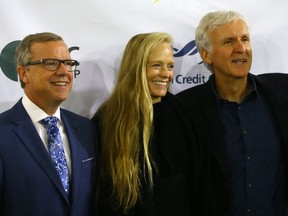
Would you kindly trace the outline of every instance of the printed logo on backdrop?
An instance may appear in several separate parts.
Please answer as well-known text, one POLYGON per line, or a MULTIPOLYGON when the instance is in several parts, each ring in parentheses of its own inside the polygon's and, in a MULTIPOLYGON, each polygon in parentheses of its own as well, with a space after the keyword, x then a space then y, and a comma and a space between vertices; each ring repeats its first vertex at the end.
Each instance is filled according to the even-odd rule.
POLYGON ((174 77, 171 84, 170 89, 171 93, 177 93, 183 90, 206 82, 211 74, 208 70, 204 65, 202 60, 198 54, 198 51, 196 47, 195 40, 191 40, 193 41, 188 42, 184 47, 179 49, 175 47, 173 48, 174 52, 175 65, 174 72, 174 77))
POLYGON ((6 77, 13 81, 18 82, 18 76, 16 68, 16 65, 14 61, 14 57, 16 48, 21 41, 13 41, 6 45, 2 50, 0 56, 0 66, 2 70, 2 71, 6 77))
MULTIPOLYGON (((186 44, 183 48, 173 48, 175 61, 174 77, 171 84, 170 89, 171 93, 177 93, 183 90, 191 87, 197 85, 205 83, 208 79, 211 73, 207 70, 202 61, 197 54, 198 52, 195 43, 195 39, 186 44)), ((2 50, 0 56, 0 67, 4 75, 9 79, 13 81, 18 82, 19 80, 17 72, 16 65, 14 61, 15 52, 16 48, 21 41, 17 40, 18 41, 13 41, 6 45, 2 50)), ((79 50, 80 48, 76 46, 68 48, 70 53, 76 50, 79 50)), ((74 72, 75 79, 80 74, 80 70, 76 69, 74 72)))
MULTIPOLYGON (((16 48, 21 41, 19 40, 15 41, 13 41, 7 44, 2 50, 0 56, 0 66, 3 73, 7 78, 13 81, 18 82, 19 80, 15 62, 14 59, 16 48)), ((75 46, 74 47, 70 47, 69 50, 70 53, 75 50, 79 50, 79 47, 75 46)), ((75 78, 80 74, 80 70, 76 69, 74 72, 74 76, 75 78)))

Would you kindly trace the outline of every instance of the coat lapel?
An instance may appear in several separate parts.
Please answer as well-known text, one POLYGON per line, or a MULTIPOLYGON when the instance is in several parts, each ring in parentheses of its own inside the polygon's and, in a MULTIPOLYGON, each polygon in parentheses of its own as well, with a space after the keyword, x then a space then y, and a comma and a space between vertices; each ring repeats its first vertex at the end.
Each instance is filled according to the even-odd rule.
POLYGON ((64 190, 60 180, 57 172, 53 165, 53 164, 45 147, 35 128, 35 127, 28 114, 24 108, 22 104, 21 99, 11 110, 11 122, 15 125, 14 130, 15 134, 18 136, 22 143, 35 161, 38 164, 51 180, 60 193, 61 193, 68 203, 68 197, 64 190))
POLYGON ((78 133, 78 127, 77 122, 76 122, 71 119, 67 119, 69 118, 62 112, 61 113, 61 118, 63 122, 69 142, 71 155, 72 178, 71 180, 70 178, 71 186, 71 198, 73 203, 73 197, 77 197, 76 194, 78 193, 79 185, 79 181, 81 170, 81 165, 83 156, 82 151, 83 151, 81 147, 82 145, 80 141, 80 137, 78 133))
POLYGON ((210 79, 207 83, 202 86, 204 89, 203 94, 201 94, 201 98, 198 100, 202 101, 199 103, 201 106, 199 110, 202 110, 203 113, 206 118, 206 122, 208 122, 209 132, 211 135, 210 139, 211 137, 210 144, 211 144, 210 148, 212 151, 212 153, 215 157, 226 176, 227 178, 228 172, 227 161, 227 157, 225 153, 225 144, 224 137, 220 134, 224 134, 223 128, 221 126, 222 124, 219 115, 216 102, 215 96, 214 96, 211 83, 212 79, 210 79))
MULTIPOLYGON (((266 77, 256 76, 254 76, 255 81, 256 80, 257 84, 261 89, 267 97, 268 102, 271 107, 273 113, 277 122, 282 140, 282 143, 284 143, 284 148, 286 152, 286 155, 288 155, 288 148, 286 144, 288 141, 287 125, 288 121, 288 101, 287 92, 286 88, 285 91, 280 91, 276 89, 277 85, 275 85, 275 82, 271 82, 264 80, 265 81, 261 80, 266 77)), ((279 86, 281 86, 280 83, 279 86)))

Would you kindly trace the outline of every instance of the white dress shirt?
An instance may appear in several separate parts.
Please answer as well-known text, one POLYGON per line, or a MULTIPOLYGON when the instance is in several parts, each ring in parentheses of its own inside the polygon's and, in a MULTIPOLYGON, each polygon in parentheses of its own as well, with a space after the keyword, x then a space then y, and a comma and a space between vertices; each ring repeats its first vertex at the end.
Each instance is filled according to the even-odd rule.
MULTIPOLYGON (((48 116, 43 110, 36 105, 24 94, 23 98, 22 99, 22 103, 24 107, 31 119, 34 124, 37 131, 39 135, 42 140, 44 145, 49 153, 49 149, 47 139, 47 133, 45 128, 40 122, 40 121, 48 116)), ((64 126, 62 121, 61 120, 60 109, 59 106, 56 112, 53 116, 57 117, 59 119, 57 123, 57 124, 59 128, 63 144, 66 159, 69 175, 71 178, 71 157, 68 139, 65 130, 64 126)))

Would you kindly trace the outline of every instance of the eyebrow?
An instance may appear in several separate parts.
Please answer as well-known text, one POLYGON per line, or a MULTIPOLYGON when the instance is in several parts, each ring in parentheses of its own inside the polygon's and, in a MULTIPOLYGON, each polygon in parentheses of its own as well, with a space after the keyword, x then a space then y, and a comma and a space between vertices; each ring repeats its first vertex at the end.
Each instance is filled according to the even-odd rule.
MULTIPOLYGON (((167 61, 158 60, 155 60, 151 61, 147 61, 147 64, 151 64, 160 63, 164 63, 167 61)), ((169 61, 168 64, 169 64, 173 63, 174 65, 175 61, 176 60, 171 60, 173 61, 169 61)))
MULTIPOLYGON (((225 39, 233 39, 239 37, 234 35, 233 36, 229 36, 222 38, 225 39)), ((250 39, 250 34, 246 33, 248 34, 243 34, 240 36, 241 38, 244 37, 249 37, 250 39)))

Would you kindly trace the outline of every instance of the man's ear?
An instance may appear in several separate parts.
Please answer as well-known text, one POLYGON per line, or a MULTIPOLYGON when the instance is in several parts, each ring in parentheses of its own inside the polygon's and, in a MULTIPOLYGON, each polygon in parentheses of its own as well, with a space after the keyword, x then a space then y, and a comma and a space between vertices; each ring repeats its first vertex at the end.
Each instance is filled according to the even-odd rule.
POLYGON ((28 72, 26 67, 22 66, 18 66, 17 69, 17 70, 19 77, 23 83, 28 83, 29 81, 27 72, 28 72))
POLYGON ((207 50, 203 49, 201 53, 201 56, 204 62, 208 65, 212 64, 212 61, 210 57, 210 54, 207 50))

